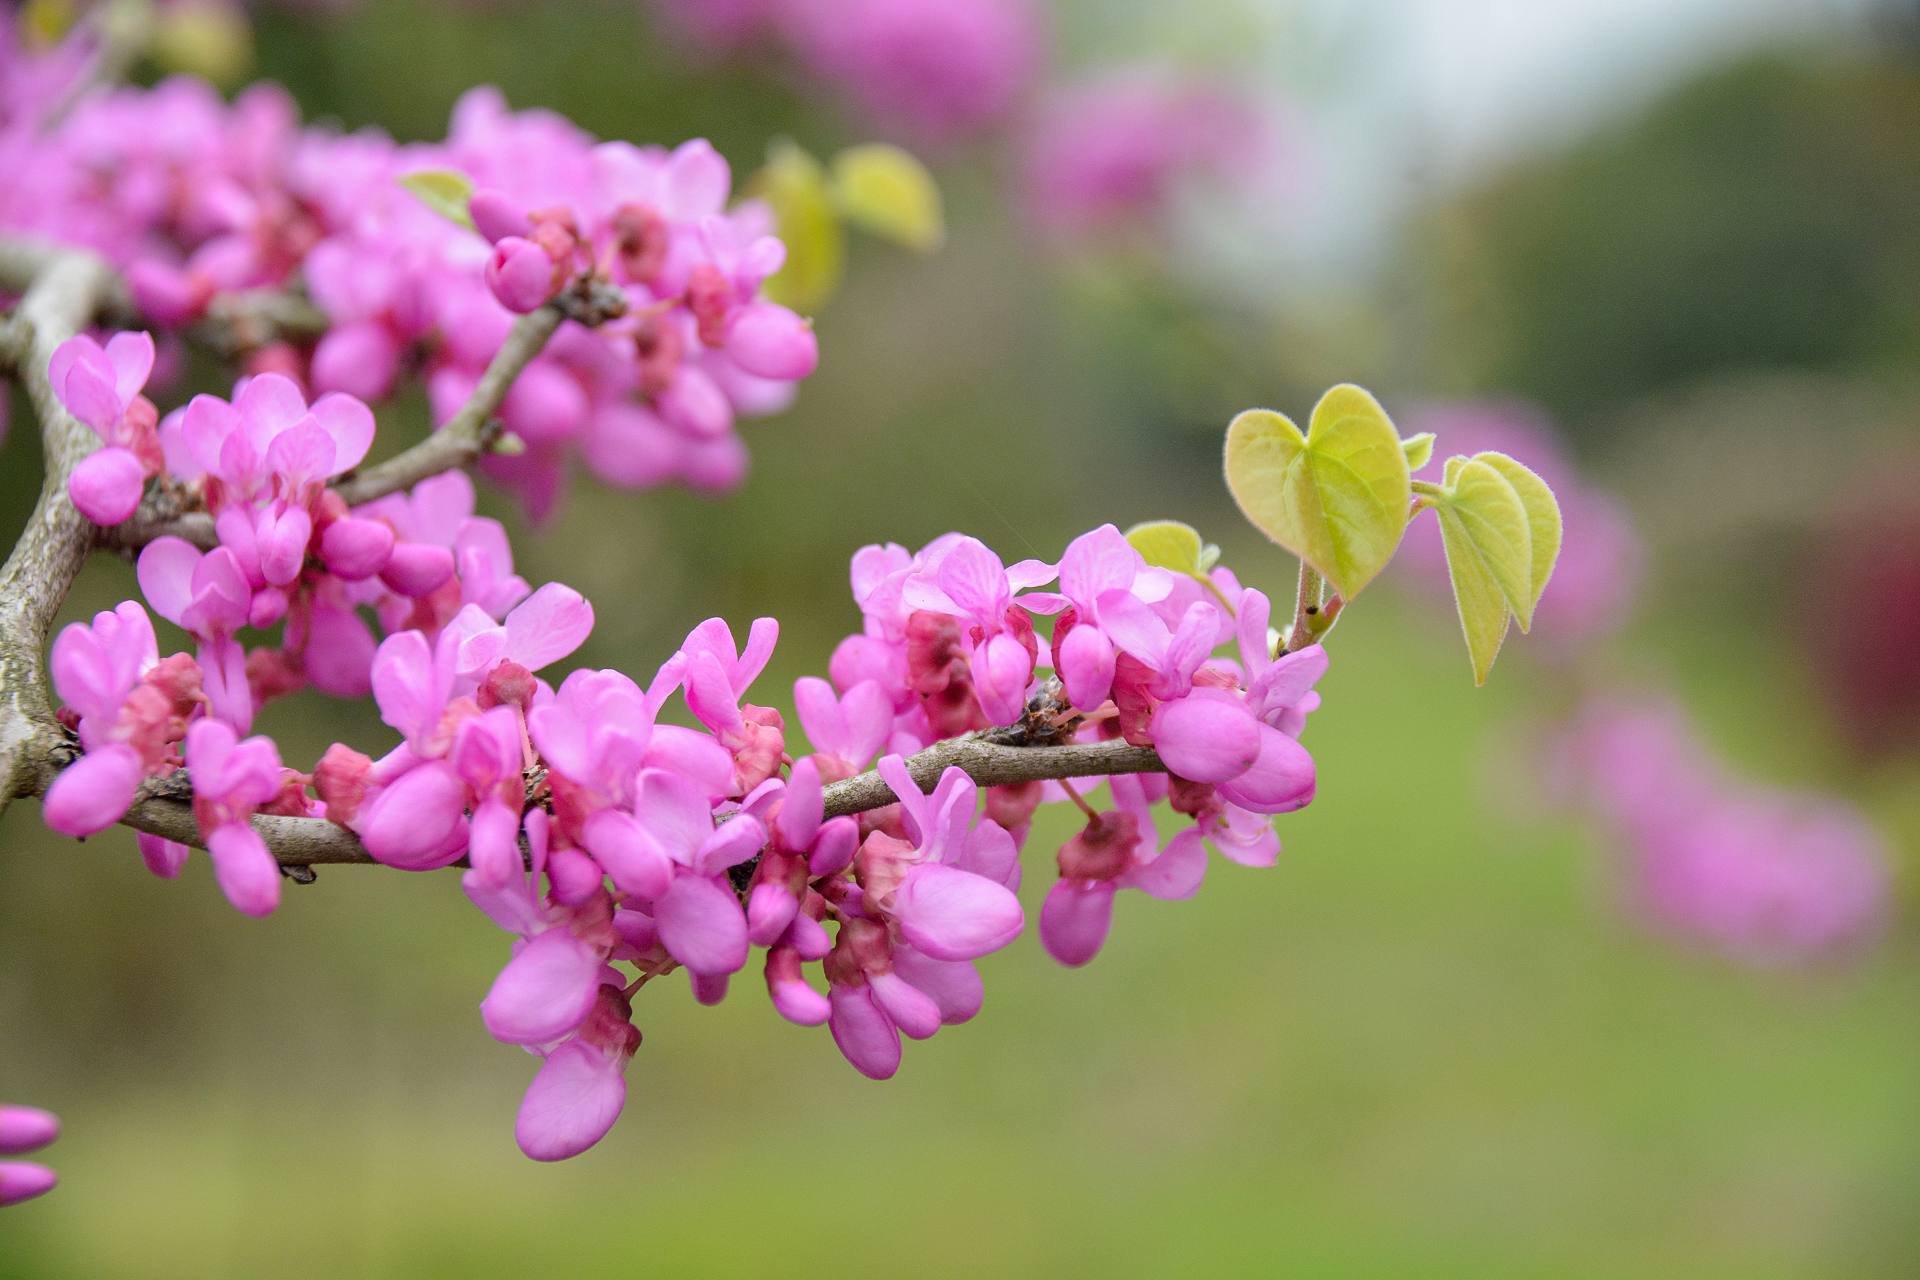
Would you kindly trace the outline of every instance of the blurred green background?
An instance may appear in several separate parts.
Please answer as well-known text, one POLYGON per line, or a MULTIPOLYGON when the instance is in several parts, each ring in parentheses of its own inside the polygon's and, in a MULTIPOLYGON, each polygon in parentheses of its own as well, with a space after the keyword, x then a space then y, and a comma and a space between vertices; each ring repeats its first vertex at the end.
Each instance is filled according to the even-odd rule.
MULTIPOLYGON (((1805 567, 1829 514, 1920 427, 1920 63, 1907 10, 1843 5, 1766 37, 1674 18, 1692 52, 1612 38, 1613 73, 1542 137, 1489 134, 1468 164, 1427 149, 1444 117, 1406 109, 1434 7, 1209 4, 1182 23, 1182 56, 1269 72, 1305 136, 1329 138, 1289 210, 1255 211, 1246 243, 1066 257, 1022 227, 1007 146, 981 142, 931 157, 949 200, 950 247, 926 260, 867 241, 819 326, 824 360, 793 412, 748 429, 753 475, 726 501, 580 488, 552 526, 518 538, 521 573, 586 591, 601 620, 581 662, 649 671, 701 617, 780 616, 783 642, 759 692, 771 702, 856 623, 844 567, 859 544, 969 530, 1011 558, 1047 556, 1091 524, 1170 516, 1198 524, 1249 582, 1285 595, 1291 564, 1238 521, 1217 480, 1217 437, 1234 409, 1264 402, 1300 415, 1330 382, 1362 380, 1392 408, 1437 396, 1521 392, 1555 412, 1595 476, 1633 504, 1653 546, 1653 577, 1609 679, 1677 679, 1716 745, 1759 779, 1836 789, 1866 805, 1900 853, 1904 900, 1890 934, 1853 964, 1757 973, 1649 936, 1621 913, 1608 851, 1579 827, 1515 809, 1500 746, 1566 691, 1517 641, 1486 691, 1475 692, 1445 606, 1380 588, 1343 620, 1308 741, 1321 767, 1317 803, 1279 821, 1286 852, 1270 872, 1216 862, 1192 904, 1123 899, 1108 949, 1083 972, 1053 966, 1032 935, 984 963, 989 1003, 977 1022, 910 1047, 899 1078, 874 1085, 847 1068, 826 1035, 779 1022, 748 971, 722 1007, 698 1008, 673 981, 644 994, 627 1115, 598 1149, 558 1168, 523 1160, 510 1127, 533 1061, 488 1039, 475 1011, 507 947, 446 876, 327 869, 264 924, 229 911, 198 856, 179 884, 149 878, 123 832, 77 845, 49 836, 29 803, 0 820, 0 1095, 61 1112, 57 1193, 0 1217, 0 1277, 526 1274, 531 1269, 709 1274, 1909 1277, 1920 1273, 1920 951, 1909 885, 1920 831, 1920 771, 1911 755, 1854 755, 1807 671, 1805 567), (1626 74, 1662 48, 1664 80, 1626 74)), ((459 90, 487 80, 612 138, 712 137, 745 174, 778 134, 824 150, 868 135, 789 76, 690 61, 629 3, 372 4, 348 12, 258 11, 257 74, 286 82, 310 117, 436 137, 459 90)), ((1077 3, 1052 11, 1054 59, 1066 66, 1150 52, 1167 22, 1144 7, 1077 3)), ((294 762, 334 741, 385 742, 371 710, 300 697, 262 717, 294 762)), ((34 433, 15 427, 0 455, 0 526, 18 527, 39 480, 34 433)), ((133 592, 127 565, 93 562, 66 612, 77 618, 133 592)), ((1028 845, 1030 915, 1068 825, 1050 814, 1028 845)), ((1493 46, 1500 5, 1457 6, 1493 46)), ((421 429, 417 403, 382 413, 388 436, 421 429)), ((1607 23, 1581 3, 1558 20, 1607 23)))

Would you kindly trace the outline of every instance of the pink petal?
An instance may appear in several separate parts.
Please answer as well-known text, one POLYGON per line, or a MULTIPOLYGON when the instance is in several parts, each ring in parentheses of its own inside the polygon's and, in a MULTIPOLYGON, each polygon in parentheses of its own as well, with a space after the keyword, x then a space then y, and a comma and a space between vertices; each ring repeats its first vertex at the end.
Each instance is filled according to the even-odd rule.
POLYGON ((663 945, 674 958, 694 972, 716 974, 735 972, 745 964, 748 952, 746 921, 738 900, 722 881, 684 872, 676 877, 671 888, 656 902, 654 913, 663 945))
POLYGON ((1154 712, 1149 730, 1154 746, 1172 773, 1195 782, 1218 783, 1238 776, 1254 766, 1261 753, 1261 727, 1233 695, 1225 691, 1197 690, 1189 696, 1161 704, 1154 712))
POLYGON ((108 377, 88 363, 75 362, 68 372, 63 384, 55 384, 61 399, 71 415, 103 437, 107 436, 120 419, 124 405, 108 377))
POLYGON ((24 1162, 0 1162, 0 1208, 30 1200, 51 1190, 57 1185, 58 1177, 54 1171, 42 1165, 24 1162))
POLYGON ((115 742, 88 752, 56 776, 46 795, 43 806, 43 818, 50 828, 66 835, 82 838, 96 834, 117 823, 132 803, 146 771, 140 757, 129 747, 115 742))
POLYGON ((260 918, 270 914, 280 905, 280 868, 259 834, 247 822, 224 823, 207 834, 207 848, 214 866, 217 882, 230 903, 244 914, 260 918))
POLYGON ((798 901, 786 885, 769 882, 761 882, 753 887, 747 903, 748 935, 752 945, 769 946, 778 941, 790 925, 798 909, 798 901))
POLYGON ((533 1160, 556 1161, 573 1157, 595 1145, 609 1131, 623 1109, 626 1093, 623 1058, 577 1040, 564 1043, 549 1054, 527 1091, 516 1119, 515 1138, 522 1151, 533 1160))
POLYGON ((132 452, 124 448, 110 447, 99 450, 83 459, 69 477, 69 495, 75 507, 90 521, 101 526, 116 525, 131 517, 137 509, 144 490, 146 476, 144 466, 132 452))
POLYGON ((811 757, 804 757, 794 764, 774 825, 784 848, 800 852, 809 849, 821 825, 823 813, 822 789, 818 766, 811 757))
POLYGON ((984 955, 1012 941, 1024 927, 1024 916, 1017 898, 1008 889, 986 878, 940 864, 926 863, 911 868, 893 897, 892 911, 906 941, 937 960, 968 960, 984 955))
POLYGON ((346 581, 361 581, 380 571, 386 563, 396 542, 392 527, 383 521, 349 517, 331 522, 323 532, 320 543, 320 554, 330 573, 346 581))
POLYGON ((717 875, 749 859, 761 851, 768 844, 768 831, 757 818, 744 814, 737 814, 730 819, 717 825, 699 848, 693 860, 693 867, 703 875, 717 875))
POLYGON ((1043 903, 1040 922, 1040 934, 1043 945, 1052 958, 1069 968, 1087 964, 1100 950, 1111 927, 1114 886, 1110 883, 1084 884, 1064 879, 1056 882, 1043 903))
POLYGON ((872 1079, 885 1080, 896 1074, 901 1058, 901 1047, 896 1026, 874 1001, 866 985, 854 987, 836 984, 831 987, 829 1026, 836 1044, 847 1059, 858 1071, 872 1079))
POLYGON ((156 538, 141 551, 136 568, 136 577, 142 593, 155 612, 178 625, 193 599, 192 579, 202 557, 201 551, 183 539, 169 535, 156 538))
POLYGON ((370 671, 376 654, 376 643, 369 625, 353 610, 316 602, 310 616, 307 645, 303 657, 306 672, 315 687, 335 697, 358 698, 367 696, 372 688, 370 671))
POLYGON ((666 177, 671 216, 691 221, 719 213, 724 205, 730 186, 730 171, 724 158, 705 139, 695 139, 682 144, 674 150, 668 163, 666 177))
POLYGON ((538 309, 553 293, 553 261, 538 245, 522 237, 510 236, 497 241, 485 269, 485 280, 497 300, 510 311, 524 314, 538 309))
POLYGON ((380 580, 403 597, 419 598, 428 595, 453 577, 455 567, 452 552, 448 547, 418 542, 403 542, 395 545, 387 562, 380 571, 380 580))
POLYGON ((191 851, 189 846, 140 831, 136 838, 137 845, 146 866, 151 873, 163 879, 175 879, 190 856, 191 851))
POLYGON ((371 666, 371 688, 383 722, 412 741, 423 738, 435 728, 442 713, 448 690, 437 684, 431 651, 424 635, 417 631, 404 631, 389 637, 379 645, 371 666))
POLYGON ((233 401, 255 449, 263 454, 277 435, 303 418, 308 411, 305 399, 298 385, 284 375, 270 372, 250 377, 233 401))
POLYGON ((1098 626, 1083 624, 1072 627, 1061 646, 1060 674, 1072 704, 1083 711, 1091 712, 1100 707, 1109 696, 1116 664, 1116 654, 1112 643, 1098 626))
POLYGON ((1121 884, 1143 890, 1151 896, 1164 900, 1183 900, 1191 897, 1199 890, 1206 868, 1206 850, 1198 831, 1191 828, 1181 832, 1152 860, 1125 873, 1120 879, 1121 884))
POLYGON ((304 507, 293 506, 277 511, 271 508, 262 512, 257 526, 262 575, 268 583, 279 586, 289 585, 298 577, 303 567, 312 529, 311 517, 304 507))
MULTIPOLYGON (((336 325, 322 337, 314 350, 310 366, 310 381, 316 389, 357 398, 353 402, 382 399, 391 391, 399 373, 402 349, 391 331, 382 323, 368 321, 336 325)), ((365 447, 354 453, 347 439, 330 429, 336 440, 336 473, 348 470, 365 457, 365 447)), ((325 397, 312 408, 316 416, 320 416, 325 397)), ((371 416, 369 412, 367 438, 372 441, 371 416)))
POLYGON ((548 583, 508 614, 505 623, 507 638, 505 656, 532 671, 536 671, 573 653, 591 632, 594 621, 593 607, 576 591, 559 583, 548 583))
POLYGON ((130 402, 145 386, 155 361, 155 344, 151 335, 143 331, 115 333, 106 343, 105 355, 112 367, 116 392, 123 403, 130 402))
POLYGON ((332 466, 327 475, 339 474, 355 467, 364 459, 375 437, 376 425, 372 412, 362 400, 351 395, 334 392, 322 396, 313 404, 311 413, 333 442, 332 466))
POLYGON ((11 1105, 0 1105, 0 1155, 18 1155, 35 1151, 55 1141, 60 1133, 60 1122, 52 1112, 37 1108, 11 1105))
POLYGON ((460 857, 461 848, 446 849, 447 843, 463 827, 466 789, 456 773, 442 761, 427 761, 409 770, 374 795, 357 816, 355 827, 373 858, 388 865, 407 870, 426 870, 448 865, 460 857))
POLYGON ((490 1034, 505 1043, 542 1044, 557 1040, 576 1029, 594 1008, 603 962, 598 952, 565 928, 551 928, 529 940, 501 971, 481 1005, 482 1018, 490 1034))
POLYGON ((1256 813, 1270 814, 1290 812, 1306 805, 1314 796, 1316 780, 1314 761, 1306 749, 1292 737, 1264 724, 1259 726, 1259 752, 1257 762, 1240 776, 1218 785, 1218 794, 1232 803, 1256 813))
POLYGON ((936 960, 910 948, 895 948, 893 955, 894 972, 932 999, 939 1009, 943 1025, 955 1025, 969 1020, 979 1012, 984 1000, 983 984, 978 970, 972 963, 936 960))
POLYGON ((933 999, 910 984, 897 974, 891 972, 870 977, 868 985, 875 1001, 902 1033, 913 1039, 925 1039, 931 1037, 941 1025, 941 1010, 933 999))
POLYGON ((670 858, 632 815, 620 809, 603 809, 591 815, 584 826, 583 839, 590 852, 620 890, 642 900, 653 901, 665 896, 673 881, 673 864, 670 858))
POLYGON ((818 345, 810 322, 784 307, 768 302, 757 302, 741 310, 728 328, 725 351, 740 367, 757 376, 782 380, 803 380, 815 370, 818 360, 818 345))

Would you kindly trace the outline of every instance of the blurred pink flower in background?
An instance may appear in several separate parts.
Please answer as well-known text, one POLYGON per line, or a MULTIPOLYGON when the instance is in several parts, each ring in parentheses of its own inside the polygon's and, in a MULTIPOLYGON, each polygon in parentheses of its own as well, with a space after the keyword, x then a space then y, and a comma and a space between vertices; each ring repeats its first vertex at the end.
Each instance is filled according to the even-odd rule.
POLYGON ((1889 856, 1883 840, 1861 814, 1843 800, 1815 793, 1768 789, 1730 777, 1694 732, 1680 704, 1655 698, 1629 701, 1611 698, 1592 702, 1552 732, 1543 759, 1547 785, 1558 800, 1590 812, 1618 848, 1628 902, 1646 922, 1744 962, 1768 967, 1855 952, 1879 933, 1889 910, 1889 856))
POLYGON ((1251 101, 1214 82, 1149 66, 1112 71, 1050 95, 1026 142, 1025 192, 1035 221, 1051 232, 1072 234, 1108 231, 1163 215, 1184 186, 1196 180, 1247 181, 1275 161, 1278 142, 1271 124, 1251 101))
POLYGON ((934 144, 975 133, 1010 114, 1043 62, 1042 22, 1031 0, 657 0, 667 19, 696 43, 714 52, 734 53, 761 39, 783 42, 808 73, 837 92, 872 127, 934 144))

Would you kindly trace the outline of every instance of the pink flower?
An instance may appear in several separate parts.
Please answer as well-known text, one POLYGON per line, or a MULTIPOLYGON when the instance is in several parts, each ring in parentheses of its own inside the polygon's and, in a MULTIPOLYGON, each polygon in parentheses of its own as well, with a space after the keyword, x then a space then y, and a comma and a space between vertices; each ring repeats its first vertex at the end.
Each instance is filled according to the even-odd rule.
POLYGON ((587 844, 621 889, 649 902, 661 942, 673 957, 697 975, 732 974, 745 964, 749 944, 746 918, 725 872, 756 854, 767 842, 767 829, 755 817, 742 813, 716 825, 710 801, 698 783, 663 769, 645 769, 639 775, 633 810, 605 809, 587 824, 587 844))
POLYGON ((1098 709, 1110 693, 1117 653, 1114 643, 1101 626, 1102 600, 1120 614, 1165 600, 1171 590, 1171 578, 1165 571, 1148 568, 1140 554, 1113 525, 1107 524, 1070 542, 1059 564, 1060 593, 1031 592, 1021 597, 1021 606, 1040 614, 1072 612, 1063 622, 1064 635, 1056 635, 1056 663, 1073 705, 1088 712, 1098 709))
POLYGON ((154 364, 155 348, 151 336, 144 332, 115 334, 104 348, 84 334, 68 339, 57 348, 49 364, 49 380, 67 410, 96 433, 106 446, 82 460, 71 476, 68 493, 81 513, 97 524, 112 525, 127 520, 138 506, 146 478, 161 469, 161 453, 155 431, 157 415, 152 404, 140 394, 154 364))
POLYGON ((1114 896, 1120 888, 1135 888, 1164 901, 1188 898, 1197 892, 1205 871, 1206 857, 1199 833, 1190 829, 1177 834, 1162 850, 1152 824, 1150 803, 1140 778, 1118 777, 1109 780, 1119 809, 1098 815, 1062 847, 1059 856, 1060 878, 1048 893, 1041 912, 1040 935, 1047 952, 1060 963, 1072 967, 1086 964, 1098 953, 1110 929, 1114 896))
POLYGON ((1029 140, 1026 168, 1027 197, 1036 220, 1053 232, 1074 236, 1120 231, 1165 216, 1180 193, 1198 177, 1247 181, 1273 158, 1273 131, 1251 102, 1214 83, 1168 76, 1156 69, 1131 69, 1076 86, 1048 101, 1029 140))
POLYGON ((625 1072, 642 1039, 638 1030, 631 1025, 628 1003, 616 987, 602 986, 592 1012, 578 1035, 551 1049, 526 1094, 516 1120, 515 1137, 523 1152, 534 1160, 553 1161, 571 1158, 593 1146, 609 1131, 625 1105, 625 1072))
POLYGON ((246 677, 244 652, 232 633, 252 620, 256 597, 238 555, 226 545, 204 553, 182 539, 164 535, 143 548, 137 566, 137 576, 144 596, 157 613, 192 633, 200 642, 198 658, 205 690, 213 713, 242 732, 251 726, 254 705, 246 677))
POLYGON ((276 746, 264 736, 239 741, 233 729, 219 720, 195 721, 187 733, 186 761, 194 782, 194 814, 222 891, 237 909, 253 917, 269 915, 280 903, 279 865, 249 821, 257 809, 271 801, 281 790, 283 772, 276 746))
POLYGON ((930 564, 901 583, 901 599, 909 608, 948 615, 968 627, 969 666, 974 694, 989 720, 997 724, 1011 723, 1020 717, 1037 652, 1025 614, 1012 608, 1013 592, 1049 581, 1055 576, 1054 567, 1033 559, 1004 568, 998 557, 977 539, 960 536, 937 551, 928 550, 930 564))
POLYGON ((886 744, 894 720, 892 702, 882 683, 870 679, 857 682, 837 698, 830 683, 817 677, 803 677, 795 682, 795 703, 800 722, 817 754, 816 762, 836 780, 863 771, 886 744))
POLYGON ((787 0, 783 27, 810 69, 837 86, 869 119, 935 142, 976 131, 1007 114, 1033 76, 1040 58, 1040 17, 1026 0, 787 0))

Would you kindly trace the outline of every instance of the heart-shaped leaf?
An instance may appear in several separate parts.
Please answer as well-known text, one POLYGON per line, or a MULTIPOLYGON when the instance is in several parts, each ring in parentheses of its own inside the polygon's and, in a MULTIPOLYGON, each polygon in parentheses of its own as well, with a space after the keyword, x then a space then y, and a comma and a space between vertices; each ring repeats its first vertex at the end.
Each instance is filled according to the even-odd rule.
POLYGON ((1524 610, 1516 603, 1514 607, 1523 631, 1529 630, 1533 613, 1552 574, 1562 543, 1563 529, 1561 512, 1552 490, 1540 476, 1510 456, 1496 452, 1482 452, 1473 459, 1493 467, 1512 485, 1524 508, 1529 523, 1531 555, 1530 585, 1524 610))
POLYGON ((786 260, 780 271, 763 283, 763 292, 769 298, 806 315, 814 313, 837 291, 844 271, 845 231, 824 169, 812 155, 792 143, 782 142, 771 148, 767 164, 748 181, 745 194, 765 200, 774 212, 777 233, 786 246, 786 260))
POLYGON ((1225 453, 1226 482, 1241 510, 1256 528, 1315 568, 1349 601, 1391 560, 1409 516, 1410 473, 1402 442, 1384 410, 1367 391, 1347 383, 1331 388, 1315 407, 1305 435, 1286 417, 1270 410, 1249 410, 1238 415, 1229 427, 1225 453))
POLYGON ((1455 466, 1448 460, 1452 478, 1441 500, 1443 511, 1451 512, 1465 537, 1525 630, 1530 625, 1533 606, 1533 563, 1531 527, 1525 503, 1501 470, 1479 458, 1469 458, 1455 466))
POLYGON ((1436 437, 1433 432, 1421 432, 1403 439, 1401 443, 1410 471, 1417 471, 1426 466, 1431 459, 1434 449, 1436 437))
POLYGON ((450 170, 423 170, 403 175, 398 180, 401 185, 436 213, 468 229, 475 229, 468 205, 475 187, 465 174, 450 170))
POLYGON ((1198 532, 1191 526, 1178 521, 1161 520, 1139 523, 1126 531, 1126 539, 1142 556, 1149 565, 1188 575, 1199 576, 1206 572, 1203 560, 1207 548, 1198 532))
POLYGON ((1440 522, 1447 567, 1477 686, 1485 683, 1508 630, 1510 613, 1502 592, 1487 569, 1457 511, 1441 503, 1435 509, 1440 522))
POLYGON ((915 156, 897 147, 884 144, 869 144, 849 148, 837 154, 833 161, 833 189, 840 208, 848 219, 864 230, 922 252, 937 250, 946 239, 940 191, 928 171, 915 156))

